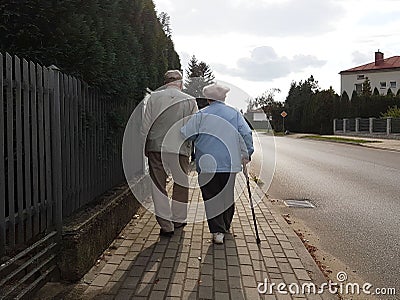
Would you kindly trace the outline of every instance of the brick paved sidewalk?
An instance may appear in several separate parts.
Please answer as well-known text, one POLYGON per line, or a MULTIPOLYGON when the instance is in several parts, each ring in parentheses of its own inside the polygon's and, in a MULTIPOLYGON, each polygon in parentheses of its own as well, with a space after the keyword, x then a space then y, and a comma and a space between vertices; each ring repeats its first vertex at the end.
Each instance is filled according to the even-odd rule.
MULTIPOLYGON (((260 247, 256 245, 251 211, 249 205, 245 180, 243 174, 238 174, 235 188, 236 198, 236 211, 232 225, 231 234, 226 234, 224 245, 213 245, 206 221, 198 222, 176 230, 172 238, 159 237, 159 228, 153 215, 144 209, 139 213, 140 217, 132 220, 104 254, 102 263, 92 269, 85 277, 85 281, 89 283, 83 297, 89 299, 218 299, 338 299, 330 295, 295 296, 279 294, 275 291, 275 295, 259 295, 256 286, 267 278, 268 282, 294 284, 312 283, 321 284, 324 279, 301 242, 280 216, 275 215, 270 211, 269 203, 261 190, 256 185, 252 186, 253 196, 256 201, 261 201, 256 209, 256 213, 261 241, 260 247), (311 282, 310 273, 313 278, 311 282)), ((191 201, 199 204, 189 211, 189 215, 205 213, 199 189, 191 189, 191 201)))

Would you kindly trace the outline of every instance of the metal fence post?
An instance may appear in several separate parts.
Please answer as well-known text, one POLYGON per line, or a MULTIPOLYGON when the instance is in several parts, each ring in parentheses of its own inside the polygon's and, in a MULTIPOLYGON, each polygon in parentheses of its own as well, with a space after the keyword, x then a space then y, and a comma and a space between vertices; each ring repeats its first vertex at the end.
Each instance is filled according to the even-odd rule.
POLYGON ((62 233, 62 167, 61 144, 61 116, 60 93, 60 72, 58 68, 54 66, 50 66, 50 85, 53 95, 51 105, 51 125, 52 147, 52 157, 53 191, 53 197, 55 205, 54 214, 54 220, 59 239, 61 239, 62 233))
POLYGON ((387 122, 386 131, 387 135, 390 135, 391 131, 391 128, 392 118, 387 118, 387 122))
POLYGON ((348 119, 343 119, 343 133, 346 133, 347 129, 347 127, 348 119))

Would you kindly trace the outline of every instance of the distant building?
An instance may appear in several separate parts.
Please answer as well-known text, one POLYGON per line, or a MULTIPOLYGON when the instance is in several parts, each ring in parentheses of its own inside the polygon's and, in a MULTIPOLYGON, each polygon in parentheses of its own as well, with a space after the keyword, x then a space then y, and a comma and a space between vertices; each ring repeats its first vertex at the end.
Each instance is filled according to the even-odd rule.
POLYGON ((378 50, 375 54, 375 60, 374 62, 363 65, 346 70, 340 72, 341 78, 341 95, 345 90, 350 99, 354 90, 359 93, 361 93, 363 84, 366 78, 369 78, 372 93, 376 87, 381 95, 386 95, 389 87, 394 95, 397 93, 400 87, 400 56, 395 56, 385 59, 384 58, 384 54, 378 50))
POLYGON ((245 118, 247 122, 252 129, 270 129, 270 124, 269 124, 267 116, 264 111, 260 108, 259 109, 247 111, 244 115, 245 118))

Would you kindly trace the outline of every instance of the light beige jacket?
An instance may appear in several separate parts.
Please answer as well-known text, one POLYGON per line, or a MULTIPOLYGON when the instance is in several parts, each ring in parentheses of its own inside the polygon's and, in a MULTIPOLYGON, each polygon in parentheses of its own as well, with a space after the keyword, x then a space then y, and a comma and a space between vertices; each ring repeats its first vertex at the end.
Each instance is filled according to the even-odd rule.
POLYGON ((187 141, 185 142, 180 133, 180 129, 185 125, 192 114, 196 113, 198 109, 195 98, 183 92, 175 86, 168 86, 166 89, 158 91, 152 92, 147 101, 142 125, 141 132, 146 138, 146 142, 145 153, 150 152, 157 152, 178 153, 189 157, 191 153, 191 142, 187 141))

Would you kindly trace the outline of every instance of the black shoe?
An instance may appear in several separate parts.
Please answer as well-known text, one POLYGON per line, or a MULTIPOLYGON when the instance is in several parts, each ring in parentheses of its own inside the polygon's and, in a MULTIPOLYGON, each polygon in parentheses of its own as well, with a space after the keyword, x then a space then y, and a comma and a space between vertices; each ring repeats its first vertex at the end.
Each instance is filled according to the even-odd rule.
POLYGON ((180 228, 181 228, 187 225, 187 223, 174 223, 174 227, 175 229, 180 228))
POLYGON ((165 237, 172 237, 174 233, 174 231, 165 231, 162 229, 160 229, 160 231, 159 235, 165 237))

